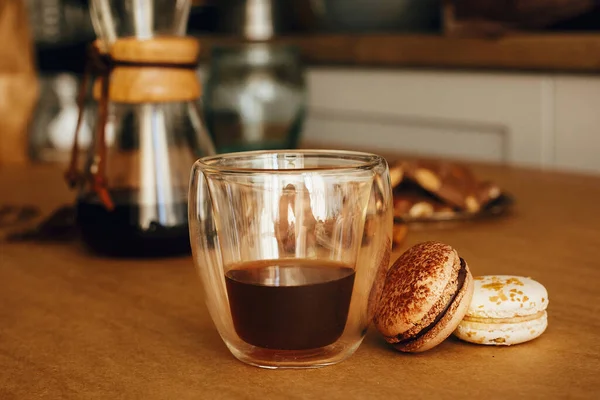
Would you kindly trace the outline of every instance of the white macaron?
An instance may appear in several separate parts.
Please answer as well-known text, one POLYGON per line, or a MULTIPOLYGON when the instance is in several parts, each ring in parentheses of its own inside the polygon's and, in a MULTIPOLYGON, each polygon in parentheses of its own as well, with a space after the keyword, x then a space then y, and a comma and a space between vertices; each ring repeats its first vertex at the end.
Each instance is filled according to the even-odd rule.
POLYGON ((512 345, 529 341, 538 337, 546 330, 548 322, 546 309, 549 301, 546 288, 538 282, 530 278, 517 276, 496 275, 474 277, 474 293, 467 313, 453 334, 461 340, 473 343, 491 345, 512 345))

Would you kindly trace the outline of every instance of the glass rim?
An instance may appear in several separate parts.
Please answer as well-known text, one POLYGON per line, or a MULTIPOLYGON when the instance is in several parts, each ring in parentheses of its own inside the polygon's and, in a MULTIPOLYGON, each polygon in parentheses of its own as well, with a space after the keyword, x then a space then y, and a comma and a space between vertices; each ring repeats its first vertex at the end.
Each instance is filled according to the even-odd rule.
POLYGON ((377 154, 366 152, 343 150, 307 149, 293 149, 285 150, 261 150, 247 151, 224 153, 200 158, 195 162, 195 166, 200 166, 203 171, 208 171, 222 173, 241 173, 245 174, 252 173, 291 174, 302 172, 352 171, 363 170, 370 170, 378 166, 386 163, 385 158, 377 154), (212 163, 218 160, 225 159, 236 160, 251 159, 270 154, 286 154, 291 155, 314 156, 318 158, 341 159, 356 159, 355 163, 348 165, 316 166, 278 169, 276 168, 260 168, 238 167, 231 165, 216 165, 212 163))

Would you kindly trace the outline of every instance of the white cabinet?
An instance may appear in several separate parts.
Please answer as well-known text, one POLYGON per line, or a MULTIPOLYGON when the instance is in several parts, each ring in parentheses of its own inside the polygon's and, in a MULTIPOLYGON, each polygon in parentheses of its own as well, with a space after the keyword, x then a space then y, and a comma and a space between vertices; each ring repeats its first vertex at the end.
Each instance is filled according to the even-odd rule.
POLYGON ((557 77, 556 81, 555 96, 555 118, 556 140, 554 151, 555 155, 555 163, 558 168, 583 170, 600 173, 600 78, 580 77, 557 77))
POLYGON ((396 69, 386 70, 351 68, 309 68, 307 77, 309 86, 308 115, 303 134, 304 139, 313 144, 333 145, 341 148, 361 146, 370 149, 486 161, 543 168, 600 174, 600 76, 576 76, 548 74, 396 69))
POLYGON ((512 162, 536 164, 541 162, 542 114, 540 100, 545 78, 513 75, 498 75, 455 72, 451 73, 403 71, 312 70, 309 76, 310 98, 310 119, 304 136, 309 140, 321 140, 330 144, 359 144, 371 147, 401 151, 504 162, 512 162))
POLYGON ((591 76, 577 77, 532 74, 395 70, 381 71, 373 70, 314 68, 309 71, 309 116, 303 137, 311 142, 339 146, 363 146, 368 148, 523 165, 544 168, 600 172, 600 134, 595 134, 600 120, 600 113, 594 106, 600 99, 600 78, 591 76))

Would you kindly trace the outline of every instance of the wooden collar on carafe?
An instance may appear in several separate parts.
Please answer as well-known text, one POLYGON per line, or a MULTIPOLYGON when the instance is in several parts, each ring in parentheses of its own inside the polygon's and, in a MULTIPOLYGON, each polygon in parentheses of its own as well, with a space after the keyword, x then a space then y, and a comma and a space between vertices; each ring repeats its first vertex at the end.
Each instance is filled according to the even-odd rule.
POLYGON ((107 209, 112 209, 114 205, 107 190, 106 167, 106 143, 105 132, 108 115, 108 102, 132 104, 196 101, 201 93, 196 71, 197 62, 199 54, 199 43, 196 39, 188 37, 162 37, 143 40, 132 38, 122 38, 113 43, 109 53, 102 52, 102 42, 96 41, 91 45, 78 97, 79 113, 69 167, 65 175, 68 184, 73 188, 84 179, 86 174, 82 174, 78 169, 78 135, 84 112, 88 81, 95 75, 93 94, 99 105, 98 120, 96 126, 96 152, 90 172, 91 186, 107 209))

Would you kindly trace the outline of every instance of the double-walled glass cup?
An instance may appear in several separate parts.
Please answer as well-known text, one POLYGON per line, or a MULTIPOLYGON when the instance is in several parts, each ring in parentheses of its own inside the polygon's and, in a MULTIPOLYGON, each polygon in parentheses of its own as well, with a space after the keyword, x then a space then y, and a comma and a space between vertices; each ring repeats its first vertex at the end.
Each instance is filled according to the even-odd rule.
POLYGON ((195 265, 200 276, 208 309, 219 334, 234 356, 245 363, 270 368, 291 368, 314 367, 337 363, 350 356, 359 346, 372 319, 389 262, 393 212, 391 187, 387 163, 381 156, 358 152, 307 150, 303 151, 263 151, 223 154, 197 160, 192 170, 189 199, 190 234, 195 265))

